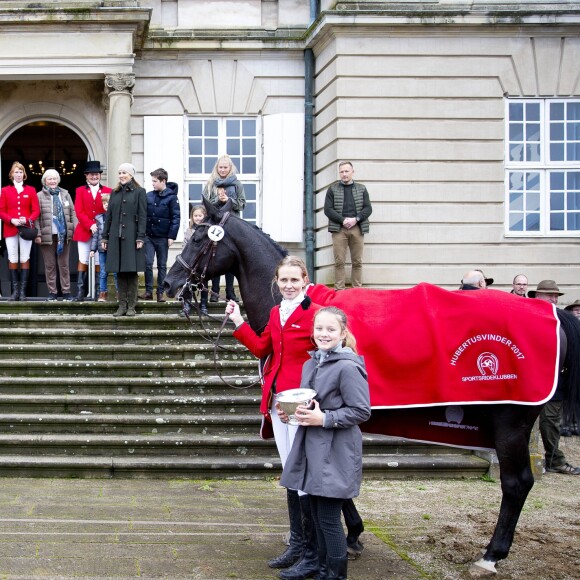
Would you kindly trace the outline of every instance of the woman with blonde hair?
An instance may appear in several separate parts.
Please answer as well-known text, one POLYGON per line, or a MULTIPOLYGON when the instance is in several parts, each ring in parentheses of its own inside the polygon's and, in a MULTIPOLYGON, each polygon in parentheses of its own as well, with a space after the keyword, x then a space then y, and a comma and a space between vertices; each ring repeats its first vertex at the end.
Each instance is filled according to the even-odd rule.
MULTIPOLYGON (((231 201, 231 212, 235 215, 239 217, 246 204, 246 200, 243 185, 238 179, 236 174, 237 170, 231 159, 228 155, 222 155, 217 161, 205 186, 203 192, 203 196, 208 199, 210 203, 219 208, 223 207, 229 201, 231 201)), ((225 274, 226 284, 226 301, 232 300, 238 301, 234 291, 234 274, 230 272, 225 274)), ((210 299, 211 302, 217 302, 220 288, 220 277, 212 279, 212 295, 210 299)))
POLYGON ((17 161, 12 164, 9 174, 9 178, 14 184, 3 187, 0 194, 0 218, 3 222, 3 234, 5 239, 8 255, 12 294, 8 299, 12 301, 25 300, 30 268, 30 253, 32 245, 32 239, 25 239, 19 235, 18 227, 23 226, 31 227, 40 214, 40 209, 36 192, 34 188, 23 183, 27 178, 26 171, 23 165, 17 161))
POLYGON ((68 301, 72 300, 70 289, 70 276, 69 259, 70 245, 77 222, 77 218, 72 199, 68 191, 59 187, 60 175, 55 169, 49 169, 43 173, 41 180, 43 187, 37 194, 40 210, 40 214, 35 224, 38 230, 38 234, 35 241, 40 247, 44 262, 46 282, 49 294, 47 300, 52 301, 56 300, 58 295, 57 282, 57 271, 59 272, 61 292, 64 300, 68 301))
POLYGON ((103 251, 107 252, 106 264, 107 272, 117 273, 118 297, 118 308, 113 316, 135 316, 138 290, 138 272, 144 272, 146 265, 144 246, 146 237, 147 201, 145 189, 135 179, 136 168, 130 163, 123 163, 118 167, 119 183, 111 194, 103 228, 101 247, 103 251))

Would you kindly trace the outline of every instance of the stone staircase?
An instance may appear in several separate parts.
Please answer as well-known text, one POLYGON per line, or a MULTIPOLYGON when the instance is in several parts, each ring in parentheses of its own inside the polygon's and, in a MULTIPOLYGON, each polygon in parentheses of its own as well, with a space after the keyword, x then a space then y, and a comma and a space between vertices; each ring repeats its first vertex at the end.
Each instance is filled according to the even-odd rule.
MULTIPOLYGON (((258 438, 260 387, 253 385, 258 367, 253 356, 233 338, 230 325, 222 332, 217 367, 215 362, 213 341, 217 338, 224 305, 210 304, 213 320, 204 319, 208 337, 196 320, 192 326, 178 315, 178 303, 138 303, 138 317, 114 319, 115 303, 15 302, 0 301, 0 476, 83 477, 123 477, 254 478, 280 475, 280 462, 273 442, 258 438), (233 386, 227 386, 220 378, 220 374, 233 386)), ((395 438, 365 435, 364 473, 366 478, 397 478, 419 475, 433 477, 479 476, 487 472, 489 463, 471 453, 443 447, 422 445, 395 438)))

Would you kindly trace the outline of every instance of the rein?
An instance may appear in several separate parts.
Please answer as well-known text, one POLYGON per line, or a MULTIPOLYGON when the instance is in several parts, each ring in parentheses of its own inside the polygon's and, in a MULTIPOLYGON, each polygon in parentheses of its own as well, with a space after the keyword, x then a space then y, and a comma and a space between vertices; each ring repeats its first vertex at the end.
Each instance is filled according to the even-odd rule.
MULTIPOLYGON (((206 274, 209 266, 215 257, 218 242, 224 237, 224 226, 231 214, 228 210, 223 216, 219 224, 219 230, 214 231, 212 240, 212 229, 208 230, 208 239, 190 265, 182 258, 180 253, 175 259, 187 273, 187 278, 176 297, 185 307, 186 303, 196 308, 200 324, 205 334, 201 333, 193 327, 193 322, 187 310, 183 308, 186 317, 192 328, 207 341, 213 344, 213 353, 214 365, 217 375, 225 385, 238 390, 251 388, 261 383, 261 375, 257 380, 246 386, 241 386, 230 383, 223 378, 218 359, 218 349, 227 352, 234 352, 219 344, 220 340, 229 318, 229 314, 226 314, 221 324, 215 342, 210 338, 208 329, 204 326, 200 307, 197 296, 197 291, 206 291, 209 295, 222 298, 219 293, 214 292, 206 285, 206 274)), ((214 224, 202 224, 197 227, 203 226, 210 228, 216 228, 214 224)))

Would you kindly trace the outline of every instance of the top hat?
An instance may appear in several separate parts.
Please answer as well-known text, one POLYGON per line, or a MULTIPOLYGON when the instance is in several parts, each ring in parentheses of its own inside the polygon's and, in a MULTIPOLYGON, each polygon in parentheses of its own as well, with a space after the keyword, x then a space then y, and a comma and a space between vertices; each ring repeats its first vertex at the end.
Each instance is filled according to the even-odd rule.
POLYGON ((102 173, 103 171, 100 161, 96 160, 92 160, 94 161, 87 161, 84 171, 85 174, 92 173, 102 173))
POLYGON ((555 282, 556 281, 550 280, 542 280, 537 286, 536 290, 534 292, 533 290, 528 292, 528 297, 535 298, 537 293, 558 294, 559 297, 565 293, 560 292, 558 287, 555 282))
POLYGON ((577 299, 576 301, 572 303, 565 307, 565 310, 571 310, 576 307, 580 307, 580 299, 577 299))

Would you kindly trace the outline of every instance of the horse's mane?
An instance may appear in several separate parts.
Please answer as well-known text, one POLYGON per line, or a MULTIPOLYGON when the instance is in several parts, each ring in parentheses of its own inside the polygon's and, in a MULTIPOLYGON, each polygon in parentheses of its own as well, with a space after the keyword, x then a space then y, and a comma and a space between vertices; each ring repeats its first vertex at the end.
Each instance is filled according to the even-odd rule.
POLYGON ((564 420, 565 424, 570 424, 577 421, 580 415, 580 321, 576 316, 565 310, 556 308, 556 311, 567 340, 567 349, 560 380, 565 381, 564 386, 564 420))
MULTIPOLYGON (((228 220, 234 220, 239 223, 242 228, 246 227, 251 229, 254 231, 267 242, 272 245, 275 250, 280 254, 280 259, 289 254, 288 251, 276 242, 269 234, 265 233, 262 229, 255 225, 246 221, 235 215, 231 214, 228 220)), ((209 223, 218 224, 223 216, 223 212, 219 212, 218 215, 219 219, 217 218, 212 219, 208 218, 209 223)))

